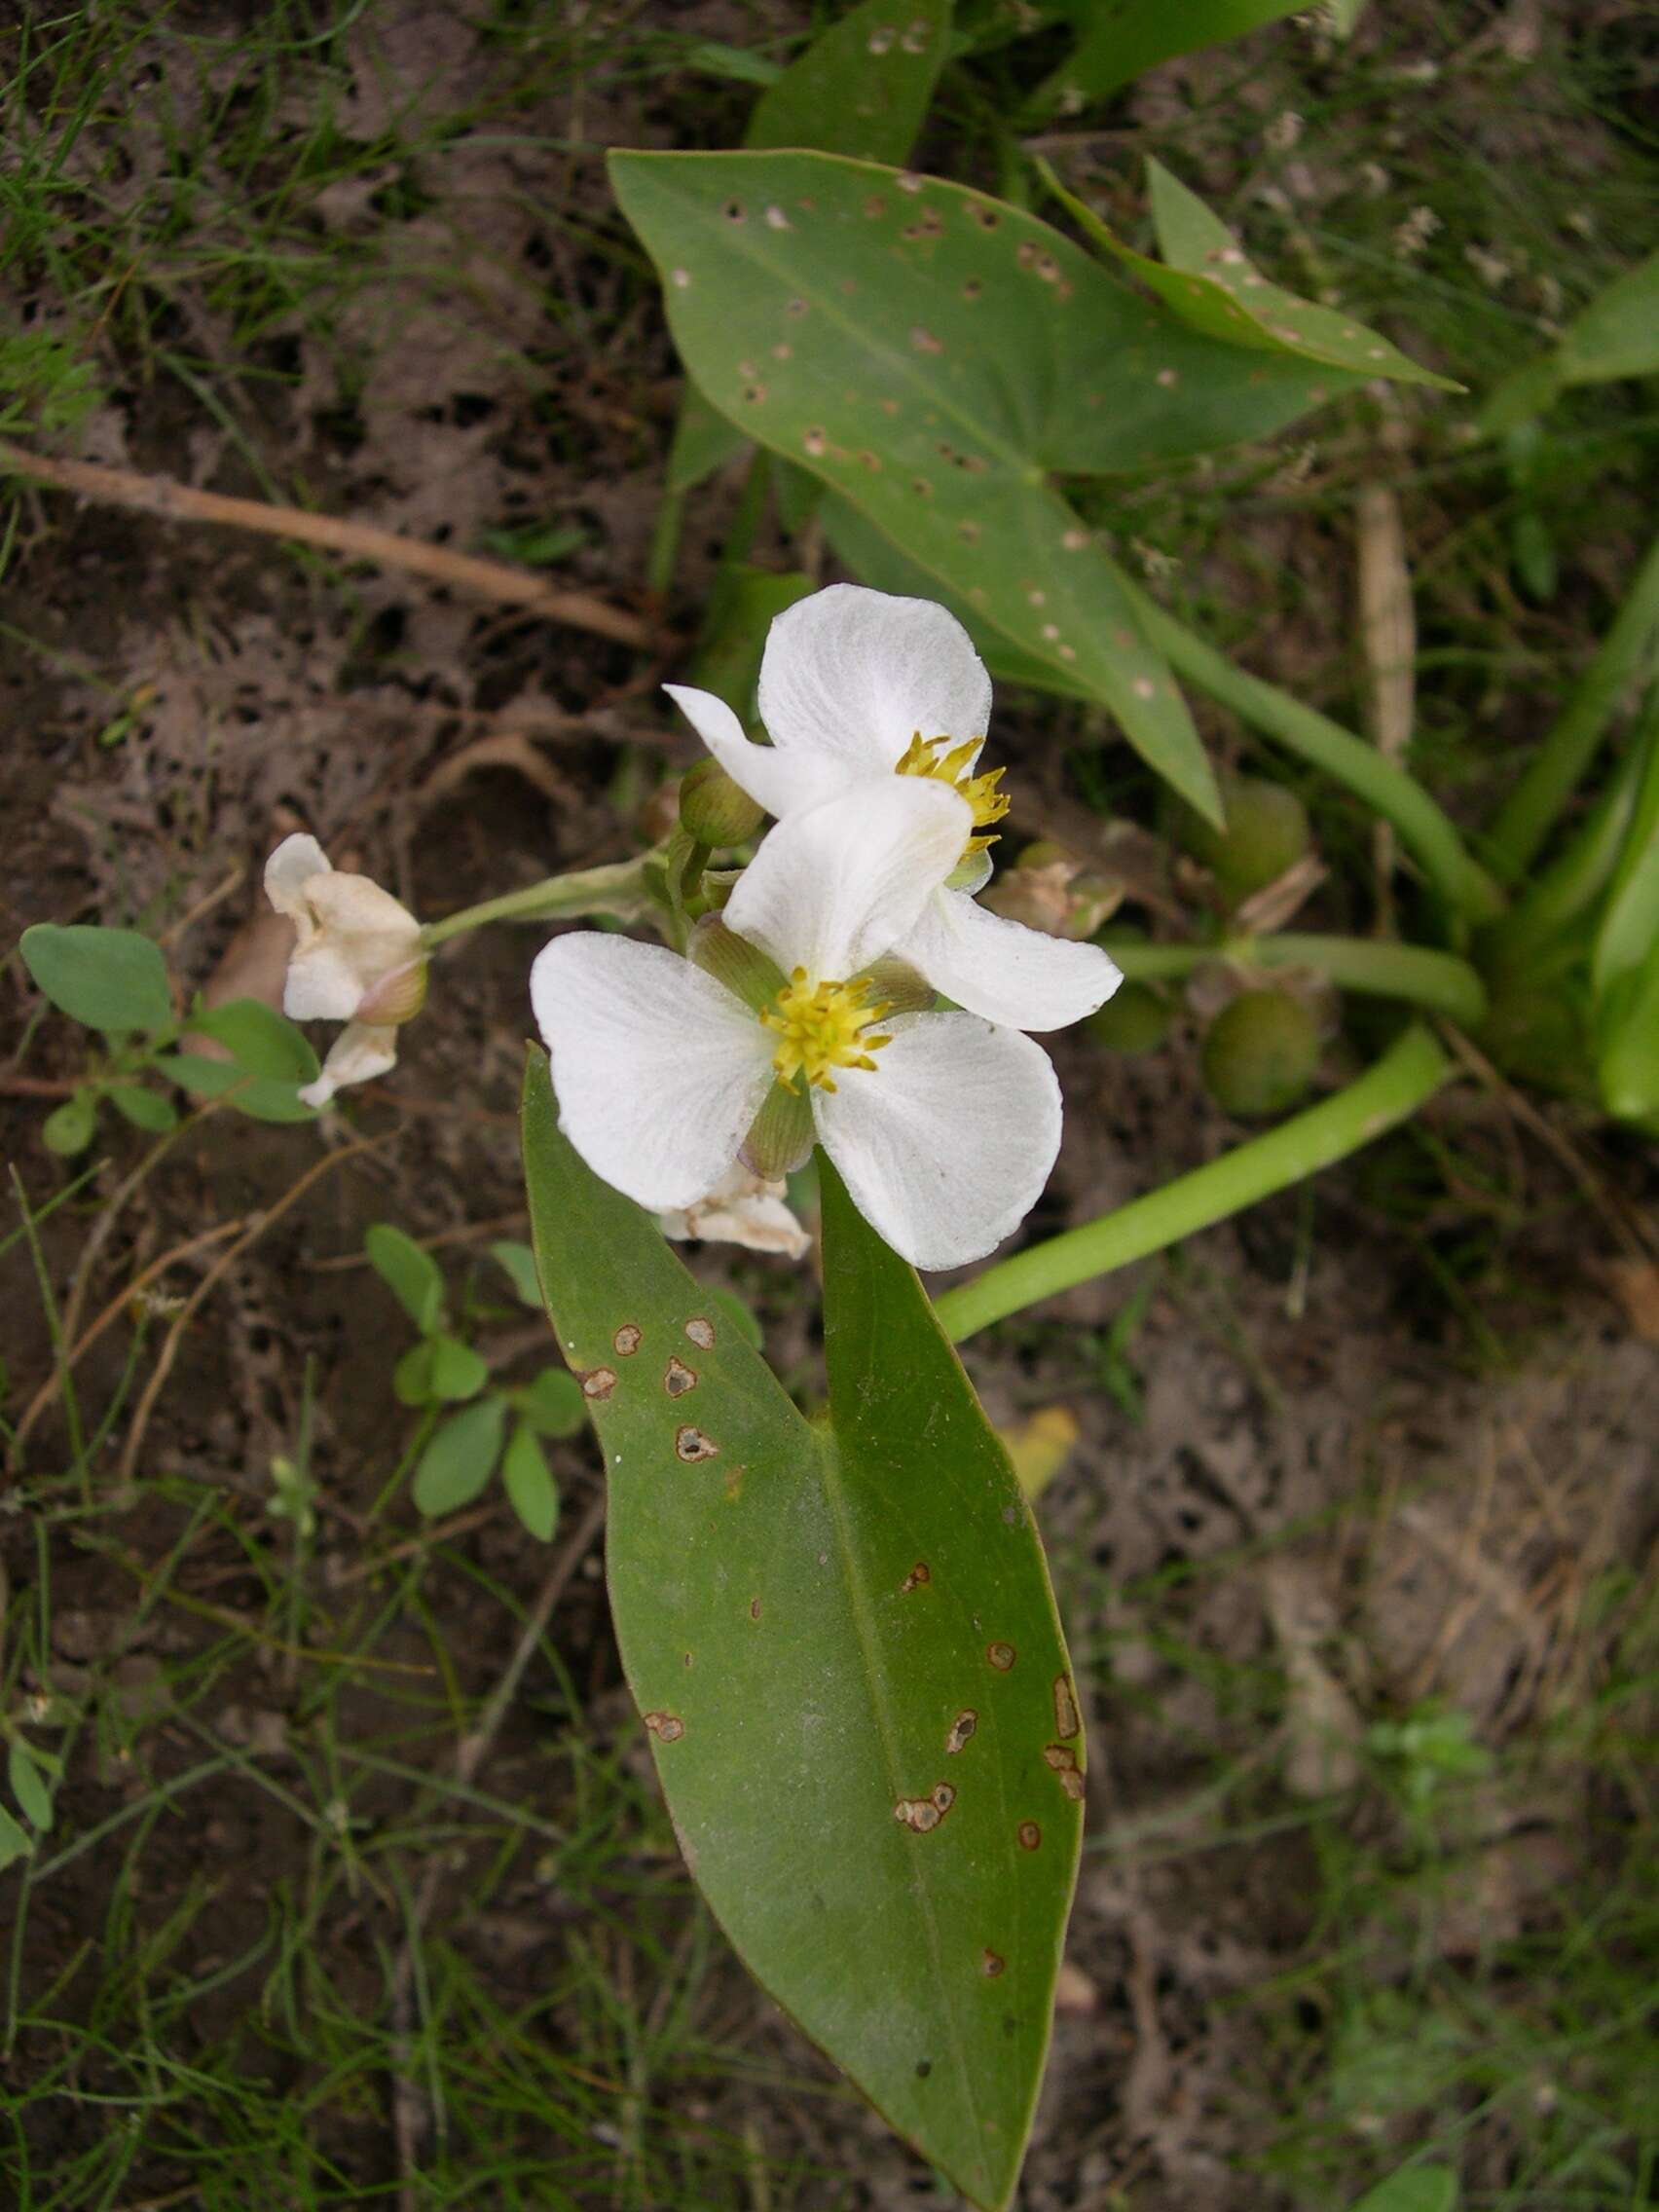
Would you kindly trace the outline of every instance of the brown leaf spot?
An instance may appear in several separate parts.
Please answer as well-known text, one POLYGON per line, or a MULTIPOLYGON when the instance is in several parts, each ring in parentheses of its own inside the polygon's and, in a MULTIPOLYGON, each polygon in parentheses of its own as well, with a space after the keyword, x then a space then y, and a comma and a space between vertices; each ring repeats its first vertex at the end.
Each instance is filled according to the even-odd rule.
POLYGON ((705 1317, 698 1316, 687 1320, 684 1326, 684 1333, 689 1341, 703 1350, 713 1349, 716 1342, 716 1331, 713 1323, 705 1317))
POLYGON ((1068 1677, 1063 1673, 1055 1677, 1053 1684, 1053 1703, 1056 1735, 1062 1739, 1074 1738, 1081 1730, 1078 1711, 1068 1677))
POLYGON ((941 1817, 950 1810, 955 1801, 956 1789, 951 1784, 942 1783, 936 1785, 931 1794, 932 1801, 941 1817))
POLYGON ((931 1569, 926 1562, 918 1560, 905 1576, 901 1586, 902 1594, 907 1594, 920 1585, 925 1585, 931 1581, 931 1569))
POLYGON ((1032 268, 1036 264, 1040 250, 1034 240, 1021 240, 1016 249, 1016 261, 1019 267, 1026 269, 1032 268))
POLYGON ((1017 1830, 1017 1839, 1021 1848, 1029 1852, 1037 1850, 1041 1846, 1042 1832, 1038 1824, 1033 1821, 1025 1821, 1020 1824, 1017 1830))
POLYGON ((971 1709, 965 1709, 958 1714, 947 1734, 945 1749, 947 1754, 959 1753, 976 1733, 977 1722, 977 1713, 971 1709))
POLYGON ((785 313, 793 317, 804 316, 808 311, 808 303, 804 298, 795 297, 786 303, 785 313))
POLYGON ((870 195, 864 203, 863 211, 867 219, 878 219, 886 214, 886 201, 878 195, 870 195))
POLYGON ((657 1711, 645 1714, 643 1717, 647 1730, 662 1744, 671 1744, 681 1739, 684 1733, 684 1723, 681 1718, 666 1712, 657 1711))
POLYGON ((1000 224, 1000 212, 993 206, 978 203, 970 203, 966 210, 970 218, 983 230, 987 232, 994 231, 1000 224))
POLYGON ((741 202, 733 200, 724 204, 723 213, 726 220, 735 225, 743 223, 746 219, 746 209, 741 202))
POLYGON ((805 453, 812 458, 821 458, 827 450, 828 441, 825 431, 820 426, 811 426, 802 435, 802 446, 805 453))
POLYGON ((913 172, 900 171, 895 176, 894 181, 897 188, 908 194, 918 194, 923 190, 925 179, 920 175, 913 172))
POLYGON ((928 1798, 901 1799, 894 1806, 895 1817, 901 1824, 919 1833, 927 1833, 938 1828, 943 1816, 929 1796, 928 1798))
POLYGON ((671 1356, 664 1374, 663 1384, 665 1391, 671 1398, 682 1396, 697 1385, 697 1374, 676 1356, 671 1356))
POLYGON ((643 1331, 637 1324, 625 1323, 614 1332, 613 1347, 620 1356, 631 1356, 637 1352, 643 1340, 643 1331))
POLYGON ((941 354, 944 349, 941 341, 922 325, 915 325, 909 330, 909 341, 916 350, 933 355, 941 354))
POLYGON ((970 277, 962 284, 962 297, 971 303, 976 301, 981 296, 983 289, 982 280, 977 277, 970 277))
POLYGON ((756 1596, 751 1600, 749 1607, 749 1614, 752 1621, 758 1621, 761 1615, 762 1604, 760 1597, 756 1596))
POLYGON ((756 382, 745 386, 742 396, 745 402, 751 404, 763 403, 767 396, 767 387, 756 382))
POLYGON ((690 1463, 708 1459, 718 1454, 719 1446, 694 1426, 686 1425, 678 1430, 675 1442, 676 1455, 682 1461, 690 1463))
POLYGON ((1075 1753, 1070 1748, 1062 1745, 1050 1745, 1045 1748, 1043 1755, 1046 1763, 1055 1774, 1067 1796, 1074 1801, 1082 1801, 1086 1788, 1085 1777, 1078 1767, 1075 1753))
POLYGON ((1002 1672, 1010 1671, 1015 1663, 1016 1654, 1014 1646, 1006 1641, 993 1641, 986 1648, 986 1659, 993 1668, 1002 1672))
POLYGON ((615 1371, 608 1367, 599 1367, 581 1376, 580 1380, 583 1395, 592 1400, 607 1399, 614 1388, 618 1379, 615 1371))
POLYGON ((981 1970, 986 1978, 997 1978, 1005 1972, 1006 1962, 1001 1956, 987 1947, 981 1953, 981 1970))

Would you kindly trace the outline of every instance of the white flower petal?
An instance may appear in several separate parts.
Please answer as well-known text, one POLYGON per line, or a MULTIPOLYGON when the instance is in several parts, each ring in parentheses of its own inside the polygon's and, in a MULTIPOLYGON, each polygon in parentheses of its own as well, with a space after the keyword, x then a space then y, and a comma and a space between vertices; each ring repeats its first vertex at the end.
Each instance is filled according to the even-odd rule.
POLYGON ((397 1028, 351 1022, 336 1038, 324 1061, 318 1079, 297 1092, 303 1102, 318 1109, 326 1105, 339 1088, 376 1079, 396 1064, 397 1028))
POLYGON ((852 763, 800 751, 790 753, 750 743, 734 711, 714 694, 687 686, 669 685, 664 687, 692 723, 715 759, 757 804, 776 817, 830 799, 843 791, 857 770, 852 763))
POLYGON ((331 865, 315 838, 306 833, 296 833, 286 837, 269 857, 264 870, 264 889, 276 912, 294 919, 304 906, 305 887, 313 877, 331 872, 331 865))
POLYGON ((688 962, 665 948, 599 933, 579 932, 554 940, 535 959, 530 982, 536 1021, 548 1046, 562 1128, 592 1170, 641 1204, 657 1212, 689 1208, 713 1189, 731 1164, 773 1079, 770 1034, 738 999, 688 962))
POLYGON ((990 912, 960 891, 941 890, 928 903, 914 930, 894 950, 918 969, 928 981, 963 1008, 989 1020, 1026 1031, 1046 1031, 1067 1026, 1099 1009, 1124 979, 1115 963, 1096 945, 1058 939, 990 912))
POLYGON ((366 993, 359 967, 347 948, 313 932, 291 955, 284 985, 283 1012, 293 1020, 328 1019, 350 1020, 366 993))
POLYGON ((892 1043, 875 1054, 875 1071, 837 1070, 837 1090, 812 1092, 819 1135, 862 1213, 894 1249, 920 1269, 941 1270, 981 1258, 1017 1226, 1042 1191, 1057 1152, 1061 1126, 1060 1089, 1047 1054, 1026 1036, 964 1014, 923 1014, 892 1021, 892 1043))
POLYGON ((763 656, 758 686, 759 714, 777 749, 831 755, 867 773, 893 769, 914 735, 982 741, 988 726, 991 682, 965 629, 946 609, 930 601, 889 595, 845 583, 812 594, 773 620, 763 656))
POLYGON ((722 917, 729 928, 766 951, 786 974, 800 966, 811 979, 847 979, 912 932, 928 899, 948 874, 972 830, 971 808, 951 788, 934 779, 886 776, 854 785, 843 796, 787 818, 770 830, 731 894, 722 917))

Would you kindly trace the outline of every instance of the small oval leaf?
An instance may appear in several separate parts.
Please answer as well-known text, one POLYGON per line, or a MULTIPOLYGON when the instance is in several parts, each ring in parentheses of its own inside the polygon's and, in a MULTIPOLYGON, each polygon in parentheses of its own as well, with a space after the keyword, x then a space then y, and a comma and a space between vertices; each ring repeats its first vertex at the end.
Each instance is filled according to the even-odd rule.
POLYGON ((21 955, 35 983, 55 1007, 82 1024, 107 1033, 155 1032, 172 1027, 174 1016, 165 960, 158 944, 136 932, 87 925, 62 926, 40 924, 24 930, 20 942, 21 955))
POLYGON ((502 1478, 507 1496, 525 1529, 541 1543, 550 1541, 557 1527, 560 1495, 536 1436, 530 1423, 521 1423, 515 1430, 502 1458, 502 1478))
POLYGON ((391 1224, 376 1223, 365 1234, 364 1248, 371 1265, 398 1300, 415 1325, 425 1335, 435 1329, 442 1311, 443 1280, 439 1268, 427 1252, 405 1233, 391 1224))
POLYGON ((491 1395, 444 1420, 422 1453, 412 1492, 418 1511, 429 1518, 459 1509, 477 1497, 487 1485, 499 1454, 507 1408, 502 1398, 491 1395))

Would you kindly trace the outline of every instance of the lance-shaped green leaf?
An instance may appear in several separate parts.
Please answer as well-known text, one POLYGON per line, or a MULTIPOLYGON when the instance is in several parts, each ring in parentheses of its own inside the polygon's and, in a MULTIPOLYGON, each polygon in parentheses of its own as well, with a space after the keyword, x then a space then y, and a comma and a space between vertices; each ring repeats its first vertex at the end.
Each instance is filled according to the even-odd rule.
POLYGON ((1116 92, 1162 60, 1238 37, 1301 10, 1303 0, 1067 0, 1062 11, 1077 23, 1079 38, 1071 56, 1037 92, 1032 106, 1041 113, 1057 106, 1067 110, 1116 92))
POLYGON ((977 2206, 1005 2205, 1017 2173, 1047 2049, 1053 1987, 1081 1839, 1084 1741, 1040 1544, 1013 1472, 911 1271, 872 1236, 829 1167, 823 1170, 830 1417, 810 1423, 638 1207, 591 1175, 559 1130, 544 1057, 532 1053, 525 1095, 525 1162, 537 1258, 560 1348, 580 1376, 602 1445, 608 1489, 608 1569, 618 1642, 686 1861, 713 1910, 754 1973, 891 2121, 977 2206))
POLYGON ((1421 367, 1384 338, 1341 312, 1303 299, 1272 282, 1254 266, 1232 232, 1195 194, 1151 157, 1146 165, 1154 217, 1162 262, 1138 253, 1119 241, 1084 201, 1061 186, 1046 164, 1042 165, 1047 182, 1088 234, 1122 262, 1190 328, 1241 348, 1287 355, 1334 371, 1328 389, 1347 388, 1356 379, 1381 378, 1458 391, 1456 382, 1421 367))
POLYGON ((1490 435, 1511 429, 1547 410, 1567 387, 1650 374, 1659 369, 1659 249, 1608 284, 1566 329, 1556 347, 1505 379, 1487 400, 1479 418, 1479 427, 1490 435))
POLYGON ((609 165, 620 203, 662 272, 672 331, 689 371, 712 401, 759 440, 828 483, 941 587, 1058 680, 1108 705, 1144 757, 1202 811, 1220 820, 1212 779, 1189 714, 1161 658, 1145 643, 1122 583, 1050 475, 1143 469, 1275 430, 1331 391, 1331 372, 1263 350, 1241 366, 1238 349, 1189 329, 1161 304, 1143 299, 1062 235, 1025 212, 962 187, 820 154, 616 154, 609 165))

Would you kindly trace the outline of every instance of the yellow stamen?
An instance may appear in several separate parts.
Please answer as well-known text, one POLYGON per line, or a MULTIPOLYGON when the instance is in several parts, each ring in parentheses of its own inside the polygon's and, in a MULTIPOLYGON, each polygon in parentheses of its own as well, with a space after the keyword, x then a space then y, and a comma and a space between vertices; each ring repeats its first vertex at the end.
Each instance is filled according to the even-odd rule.
MULTIPOLYGON (((896 765, 897 774, 925 776, 947 783, 969 803, 975 828, 981 830, 1004 818, 1010 810, 1010 797, 996 788, 1005 772, 1003 767, 976 775, 968 772, 981 741, 973 739, 954 745, 946 735, 925 740, 918 730, 896 765)), ((994 837, 978 836, 969 839, 962 858, 999 841, 994 837)))
POLYGON ((809 982, 804 968, 797 967, 772 1006, 758 1018, 782 1039, 772 1061, 781 1082, 793 1092, 795 1075, 804 1073, 807 1083, 834 1092, 833 1069, 850 1067, 873 1072, 876 1064, 871 1054, 891 1042, 889 1034, 868 1034, 874 1023, 890 1011, 890 1002, 872 1002, 868 980, 809 982))

